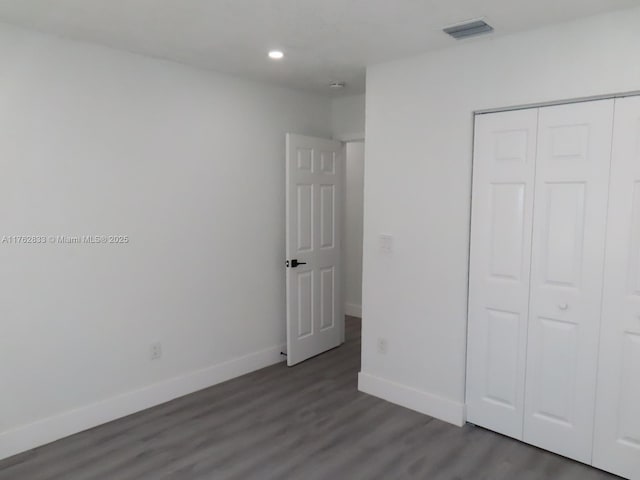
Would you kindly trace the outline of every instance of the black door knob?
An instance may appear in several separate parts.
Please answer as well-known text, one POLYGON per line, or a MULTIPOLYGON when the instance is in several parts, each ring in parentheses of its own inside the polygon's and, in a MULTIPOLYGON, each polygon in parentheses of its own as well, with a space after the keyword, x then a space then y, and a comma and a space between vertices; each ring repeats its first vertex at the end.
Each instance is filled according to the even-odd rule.
POLYGON ((296 259, 294 259, 289 262, 288 260, 287 263, 287 267, 295 268, 299 266, 300 265, 306 265, 306 262, 300 262, 296 259))

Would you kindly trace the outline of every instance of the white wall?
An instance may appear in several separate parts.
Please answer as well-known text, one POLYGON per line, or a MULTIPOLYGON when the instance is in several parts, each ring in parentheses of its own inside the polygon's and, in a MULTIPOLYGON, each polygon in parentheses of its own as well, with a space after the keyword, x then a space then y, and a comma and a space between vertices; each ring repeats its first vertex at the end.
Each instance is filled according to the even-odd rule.
POLYGON ((362 258, 363 212, 364 162, 364 142, 351 142, 346 144, 346 148, 345 211, 345 245, 344 249, 345 289, 345 311, 346 315, 361 316, 362 294, 362 258))
POLYGON ((465 352, 473 111, 484 109, 640 90, 640 9, 631 9, 501 38, 484 37, 447 50, 370 68, 367 73, 366 143, 363 314, 365 318, 360 389, 460 425, 464 414, 465 352), (380 252, 378 238, 380 232, 394 235, 394 250, 391 255, 380 252), (387 339, 387 354, 378 354, 377 343, 380 338, 387 339))
POLYGON ((338 97, 332 100, 331 105, 331 118, 333 138, 344 141, 356 140, 360 140, 364 139, 365 127, 365 94, 357 95, 338 97))
POLYGON ((277 361, 285 336, 284 235, 284 140, 286 131, 330 137, 330 100, 184 67, 179 65, 1 26, 0 31, 0 219, 0 235, 129 235, 128 245, 0 245, 0 324, 0 458, 277 361), (164 357, 158 361, 150 361, 150 344, 162 341, 164 357))

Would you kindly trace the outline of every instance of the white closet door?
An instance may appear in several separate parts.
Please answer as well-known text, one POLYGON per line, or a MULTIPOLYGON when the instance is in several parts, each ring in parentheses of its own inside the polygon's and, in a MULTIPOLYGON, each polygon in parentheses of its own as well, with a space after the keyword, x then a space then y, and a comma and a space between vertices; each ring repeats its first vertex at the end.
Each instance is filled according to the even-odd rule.
POLYGON ((611 180, 601 339, 593 462, 595 466, 632 479, 640 479, 640 97, 631 97, 617 100, 616 105, 611 180))
POLYGON ((543 108, 539 110, 538 138, 532 256, 531 293, 529 318, 524 429, 524 441, 586 463, 591 463, 599 332, 611 146, 613 99, 543 108))
POLYGON ((528 310, 530 257, 537 118, 537 109, 481 115, 476 117, 475 130, 472 229, 470 275, 467 384, 467 415, 470 422, 516 438, 522 439, 522 431, 526 353, 526 330, 528 310))

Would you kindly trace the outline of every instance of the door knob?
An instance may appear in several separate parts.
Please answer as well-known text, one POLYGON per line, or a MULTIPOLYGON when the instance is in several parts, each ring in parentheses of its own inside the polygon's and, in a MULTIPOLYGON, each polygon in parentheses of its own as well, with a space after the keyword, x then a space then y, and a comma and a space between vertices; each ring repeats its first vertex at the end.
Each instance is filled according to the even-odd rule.
POLYGON ((564 311, 568 310, 569 307, 568 304, 564 303, 563 304, 559 304, 558 307, 559 309, 564 311))
POLYGON ((300 265, 306 265, 306 262, 300 262, 296 259, 294 259, 290 261, 288 259, 286 262, 286 267, 296 268, 297 267, 300 265))

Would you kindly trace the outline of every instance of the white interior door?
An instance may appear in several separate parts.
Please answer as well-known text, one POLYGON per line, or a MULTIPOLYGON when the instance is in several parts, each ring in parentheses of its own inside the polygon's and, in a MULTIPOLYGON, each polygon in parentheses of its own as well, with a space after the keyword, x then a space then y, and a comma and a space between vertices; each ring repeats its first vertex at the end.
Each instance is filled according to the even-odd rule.
POLYGON ((601 303, 613 113, 613 99, 543 108, 539 109, 538 140, 532 255, 531 290, 528 337, 524 431, 524 441, 586 463, 591 462, 601 303))
POLYGON ((616 100, 607 241, 599 367, 593 463, 598 467, 635 480, 640 479, 640 96, 616 100))
POLYGON ((470 272, 467 389, 467 415, 470 422, 522 440, 527 328, 533 199, 536 149, 537 109, 480 115, 476 117, 475 128, 472 230, 470 272))
POLYGON ((344 166, 341 142, 291 134, 286 135, 286 241, 287 266, 286 270, 287 298, 287 363, 291 366, 339 345, 343 339, 344 329, 344 318, 341 286, 342 282, 341 254, 344 166))

